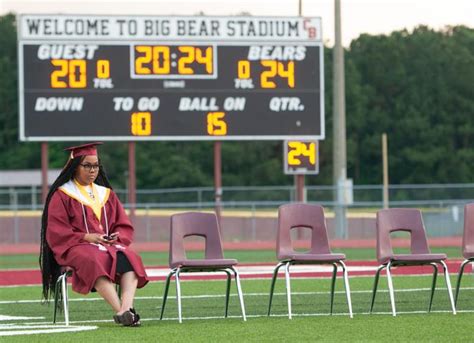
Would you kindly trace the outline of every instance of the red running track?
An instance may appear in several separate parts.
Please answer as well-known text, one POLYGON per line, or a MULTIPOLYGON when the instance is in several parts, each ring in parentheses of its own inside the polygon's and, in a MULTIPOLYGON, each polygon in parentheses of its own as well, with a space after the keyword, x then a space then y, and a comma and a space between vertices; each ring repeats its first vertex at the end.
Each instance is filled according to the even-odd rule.
MULTIPOLYGON (((275 250, 275 241, 243 241, 241 242, 223 242, 224 250, 275 250)), ((0 244, 0 255, 27 254, 39 254, 39 244, 30 243, 28 244, 0 244)), ((345 240, 339 239, 335 239, 330 242, 331 247, 340 249, 349 248, 376 248, 376 239, 351 239, 345 240)), ((135 243, 131 246, 138 252, 167 252, 169 248, 169 242, 142 242, 140 243, 135 243)), ((462 237, 437 237, 428 239, 429 247, 461 247, 462 237)), ((410 247, 410 239, 397 238, 391 240, 392 246, 397 248, 404 247, 410 247)), ((205 244, 197 242, 190 242, 186 244, 186 250, 203 250, 205 244)), ((294 241, 294 248, 309 248, 309 242, 307 241, 294 241)))
MULTIPOLYGON (((2 270, 0 273, 0 286, 41 285, 41 275, 39 270, 2 270)), ((271 278, 273 269, 276 264, 242 264, 237 266, 241 278, 256 278, 267 279, 271 278)), ((306 266, 293 266, 291 273, 292 277, 330 277, 332 269, 330 265, 324 266, 320 265, 316 266, 304 265, 306 266)), ((349 276, 373 276, 378 265, 377 261, 347 261, 349 276)), ((411 267, 401 267, 393 269, 393 275, 419 275, 432 274, 433 268, 429 266, 415 266, 411 267)), ((200 273, 184 273, 181 278, 183 280, 214 280, 225 279, 225 274, 215 273, 202 274, 200 273)), ((164 266, 158 267, 147 267, 147 271, 152 281, 163 281, 169 272, 169 268, 164 266)), ((458 272, 462 260, 449 260, 447 263, 449 271, 453 275, 458 272)), ((467 266, 465 272, 472 271, 471 267, 467 266)))

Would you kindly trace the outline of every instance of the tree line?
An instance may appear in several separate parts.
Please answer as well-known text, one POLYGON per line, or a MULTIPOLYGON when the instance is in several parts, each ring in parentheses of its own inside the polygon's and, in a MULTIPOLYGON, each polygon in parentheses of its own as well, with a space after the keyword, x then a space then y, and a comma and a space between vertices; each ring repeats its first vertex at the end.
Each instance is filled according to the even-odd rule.
MULTIPOLYGON (((353 178, 355 184, 381 184, 382 178, 381 134, 386 132, 388 136, 390 184, 429 183, 461 183, 474 182, 474 93, 474 29, 464 26, 446 27, 440 31, 420 26, 411 31, 403 30, 393 32, 389 35, 360 35, 345 51, 347 150, 348 177, 353 178)), ((140 142, 136 144, 137 188, 149 188, 199 187, 213 185, 213 142, 140 142)), ((20 142, 18 138, 18 76, 16 23, 14 14, 0 16, 0 170, 41 168, 40 144, 20 142)), ((293 177, 283 174, 283 142, 272 141, 240 142, 222 142, 222 174, 224 186, 266 185, 286 185, 293 183, 293 177)), ((326 139, 320 143, 320 175, 306 177, 306 184, 321 185, 332 184, 332 49, 326 46, 324 52, 325 105, 326 139)), ((114 187, 125 186, 128 160, 126 142, 110 142, 100 148, 102 161, 114 187)), ((64 148, 72 143, 49 143, 50 168, 61 168, 67 158, 64 148)))

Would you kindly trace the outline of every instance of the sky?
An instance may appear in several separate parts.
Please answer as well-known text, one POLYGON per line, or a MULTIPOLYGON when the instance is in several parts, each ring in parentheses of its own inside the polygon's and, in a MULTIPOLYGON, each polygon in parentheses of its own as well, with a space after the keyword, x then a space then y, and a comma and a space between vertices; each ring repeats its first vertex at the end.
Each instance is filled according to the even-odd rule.
MULTIPOLYGON (((215 15, 236 15, 244 13, 256 16, 297 16, 299 11, 299 0, 43 0, 0 0, 0 15, 8 12, 21 13, 49 13, 82 14, 163 15, 194 15, 198 14, 215 15)), ((474 0, 341 0, 342 6, 342 37, 343 45, 347 47, 353 39, 364 33, 373 34, 388 34, 393 31, 404 29, 410 30, 419 25, 426 25, 437 30, 446 26, 465 25, 474 28, 474 0)), ((302 15, 321 17, 323 25, 323 39, 328 45, 332 45, 334 41, 334 0, 302 0, 302 15)))

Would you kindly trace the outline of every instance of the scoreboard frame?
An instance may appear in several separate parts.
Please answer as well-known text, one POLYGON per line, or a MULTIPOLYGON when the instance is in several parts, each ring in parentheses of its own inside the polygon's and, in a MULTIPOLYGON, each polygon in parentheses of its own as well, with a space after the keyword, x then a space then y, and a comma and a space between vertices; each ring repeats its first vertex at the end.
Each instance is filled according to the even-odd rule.
MULTIPOLYGON (((21 141, 80 141, 91 140, 114 141, 187 141, 197 140, 210 141, 243 140, 322 140, 325 136, 324 109, 324 56, 320 18, 284 17, 256 17, 178 16, 174 17, 154 16, 46 15, 26 15, 18 15, 19 107, 19 137, 21 141), (115 47, 129 47, 129 80, 124 89, 133 93, 133 110, 125 110, 130 116, 126 125, 131 126, 126 134, 121 127, 116 134, 108 131, 124 121, 101 109, 106 105, 89 101, 95 112, 83 118, 98 118, 103 121, 96 125, 103 130, 95 133, 77 124, 84 111, 36 111, 39 98, 49 99, 66 94, 73 98, 80 98, 84 104, 95 94, 105 97, 123 90, 119 88, 107 89, 93 88, 89 85, 78 89, 60 89, 39 85, 29 75, 32 70, 38 73, 42 72, 43 61, 32 61, 31 50, 44 45, 57 46, 81 45, 106 50, 115 47), (288 75, 288 87, 281 89, 285 77, 290 73, 290 65, 294 59, 271 59, 269 64, 281 81, 269 81, 275 88, 232 89, 228 84, 224 90, 219 83, 222 73, 230 73, 224 65, 219 65, 218 54, 226 49, 238 52, 243 49, 250 49, 254 46, 277 48, 288 46, 303 47, 318 56, 318 62, 311 67, 311 61, 294 60, 295 64, 300 62, 315 69, 319 83, 304 79, 295 81, 292 89, 288 75), (218 24, 222 27, 229 27, 230 22, 253 24, 259 23, 286 22, 298 28, 297 37, 274 37, 266 35, 254 36, 242 33, 237 37, 222 32, 216 37, 181 35, 171 23, 170 35, 157 34, 147 38, 138 28, 138 34, 122 33, 116 28, 109 31, 108 35, 82 36, 76 33, 65 37, 58 28, 60 23, 76 20, 85 20, 86 17, 105 23, 136 21, 139 25, 147 20, 161 21, 168 20, 172 23, 188 23, 196 22, 218 24), (174 50, 186 47, 212 46, 212 73, 199 75, 170 74, 166 75, 134 75, 134 47, 139 45, 154 47, 167 47, 174 50), (215 110, 189 110, 191 114, 187 113, 189 121, 174 123, 172 134, 162 134, 153 132, 157 114, 152 111, 136 109, 138 100, 155 95, 163 109, 172 96, 180 93, 180 105, 183 97, 197 98, 206 86, 209 90, 207 94, 215 94, 220 103, 215 110), (247 103, 256 103, 263 108, 257 107, 252 112, 246 108, 239 113, 239 133, 233 133, 228 126, 227 118, 223 119, 227 111, 223 106, 224 99, 219 98, 220 94, 227 94, 227 98, 244 98, 247 103), (265 111, 276 116, 286 114, 286 119, 295 117, 295 127, 279 128, 277 134, 267 131, 277 125, 283 126, 281 119, 268 120, 252 128, 252 117, 256 118, 263 113, 269 117, 265 111), (193 84, 189 87, 143 89, 145 96, 139 97, 132 82, 153 82, 193 84), (293 106, 294 110, 269 110, 270 106, 265 97, 281 99, 288 102, 299 99, 293 106), (43 28, 36 29, 42 33, 35 34, 28 30, 27 20, 43 21, 43 28), (205 120, 201 120, 198 134, 193 131, 197 126, 194 117, 207 117, 207 134, 205 120), (308 110, 303 95, 313 106, 314 113, 308 110), (67 112, 68 118, 57 120, 62 112, 67 112), (306 85, 312 82, 316 85, 312 89, 306 85), (304 88, 298 88, 299 83, 305 83, 304 88), (35 62, 34 67, 24 62, 35 62), (33 94, 48 94, 43 97, 33 94), (73 131, 77 125, 79 132, 73 131), (312 126, 304 125, 311 121, 312 126), (199 81, 205 87, 201 89, 199 81), (261 102, 258 97, 266 99, 261 102)), ((164 115, 175 117, 180 113, 176 107, 175 112, 168 109, 164 115)), ((306 72, 293 73, 293 80, 301 75, 306 78, 306 72)), ((63 64, 81 59, 65 58, 63 64)), ((108 62, 113 65, 115 61, 113 55, 108 62)), ((53 58, 44 59, 52 63, 53 58)), ((261 79, 265 70, 260 72, 261 79)), ((213 97, 202 97, 209 100, 213 97)), ((112 106, 109 101, 106 106, 112 106)))

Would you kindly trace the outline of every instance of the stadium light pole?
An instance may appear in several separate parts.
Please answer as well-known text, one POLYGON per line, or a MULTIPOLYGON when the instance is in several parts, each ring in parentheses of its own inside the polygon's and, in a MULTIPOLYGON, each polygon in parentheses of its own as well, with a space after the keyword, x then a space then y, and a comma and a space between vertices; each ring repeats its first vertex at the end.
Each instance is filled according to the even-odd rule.
POLYGON ((335 189, 334 199, 335 201, 335 213, 336 233, 338 237, 346 237, 347 232, 346 207, 344 194, 347 176, 346 143, 345 97, 344 62, 344 53, 342 45, 341 32, 341 0, 335 0, 335 42, 333 50, 333 178, 335 189))

